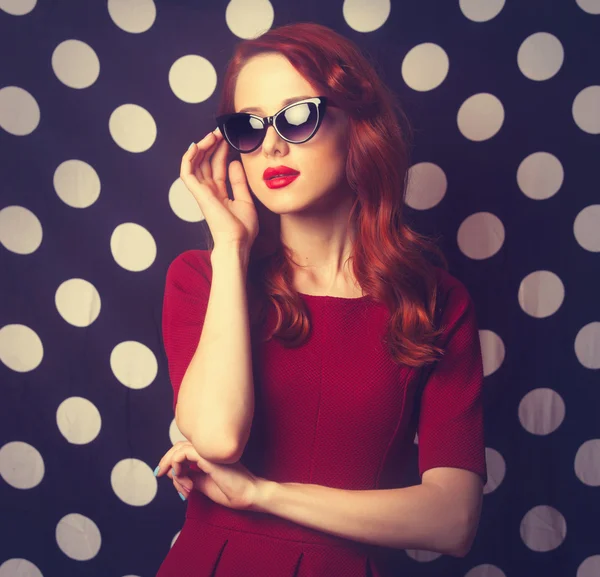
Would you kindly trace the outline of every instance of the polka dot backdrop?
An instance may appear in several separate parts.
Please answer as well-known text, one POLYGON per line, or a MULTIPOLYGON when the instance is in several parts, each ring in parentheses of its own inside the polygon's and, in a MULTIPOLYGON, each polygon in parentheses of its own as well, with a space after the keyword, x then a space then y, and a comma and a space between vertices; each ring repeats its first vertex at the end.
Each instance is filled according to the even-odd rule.
POLYGON ((0 577, 154 575, 182 526, 185 506, 168 480, 158 484, 152 473, 158 459, 181 437, 172 415, 172 396, 159 327, 165 276, 169 263, 184 250, 202 247, 201 211, 178 177, 180 159, 190 143, 212 130, 220 77, 236 41, 291 21, 318 21, 351 38, 377 61, 385 79, 399 95, 417 132, 406 200, 408 217, 420 231, 440 235, 454 275, 466 284, 477 306, 485 376, 487 485, 478 537, 468 557, 457 559, 426 551, 394 551, 399 574, 483 577, 517 575, 600 576, 600 430, 598 426, 600 347, 600 202, 597 169, 600 146, 599 0, 505 2, 501 0, 420 1, 346 0, 342 2, 243 0, 221 2, 131 0, 39 2, 35 0, 0 0, 1 87, 0 100, 2 208, 0 214, 3 290, 0 341, 2 409, 0 449, 1 501, 0 577))

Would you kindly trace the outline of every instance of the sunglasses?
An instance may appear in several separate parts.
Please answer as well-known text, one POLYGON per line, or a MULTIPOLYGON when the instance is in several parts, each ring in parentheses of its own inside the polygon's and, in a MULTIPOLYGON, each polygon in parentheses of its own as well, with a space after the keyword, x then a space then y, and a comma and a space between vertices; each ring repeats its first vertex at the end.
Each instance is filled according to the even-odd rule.
POLYGON ((308 141, 316 134, 322 122, 327 108, 337 106, 326 97, 320 96, 299 101, 288 105, 272 116, 262 117, 248 113, 233 113, 217 116, 216 121, 219 128, 226 141, 236 150, 242 153, 250 153, 257 149, 263 142, 269 125, 272 125, 279 136, 286 141, 295 144, 300 144, 308 141))

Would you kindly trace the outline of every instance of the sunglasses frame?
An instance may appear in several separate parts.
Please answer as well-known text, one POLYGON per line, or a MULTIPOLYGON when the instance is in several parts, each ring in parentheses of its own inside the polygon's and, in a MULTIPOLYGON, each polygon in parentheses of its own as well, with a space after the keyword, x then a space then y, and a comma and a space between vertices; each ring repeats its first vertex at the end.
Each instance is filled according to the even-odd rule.
POLYGON ((245 112, 237 113, 231 113, 218 116, 215 119, 221 133, 230 146, 238 152, 242 154, 247 154, 255 151, 262 145, 269 126, 273 126, 274 129, 281 138, 287 142, 294 144, 302 144, 310 140, 317 132, 323 120, 327 107, 337 107, 328 97, 322 96, 317 96, 290 103, 272 116, 261 117, 257 115, 245 112), (277 117, 288 109, 303 103, 313 103, 317 105, 317 113, 318 117, 313 131, 306 139, 296 142, 287 138, 280 133, 276 126, 276 122, 277 117), (225 125, 231 118, 240 116, 252 117, 258 120, 263 124, 262 135, 257 145, 249 151, 242 151, 235 146, 230 140, 225 129, 225 125))

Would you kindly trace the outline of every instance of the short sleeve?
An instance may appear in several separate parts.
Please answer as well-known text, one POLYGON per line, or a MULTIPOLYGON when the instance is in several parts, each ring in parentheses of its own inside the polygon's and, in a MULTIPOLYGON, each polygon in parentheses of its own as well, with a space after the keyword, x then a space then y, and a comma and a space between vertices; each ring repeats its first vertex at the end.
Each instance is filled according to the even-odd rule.
POLYGON ((163 342, 168 363, 168 370, 173 392, 173 411, 175 411, 179 389, 188 366, 197 348, 199 342, 208 304, 212 275, 212 269, 210 263, 210 252, 203 250, 189 250, 176 257, 167 269, 163 302, 162 321, 163 342))
MULTIPOLYGON (((485 456, 484 421, 482 396, 483 392, 483 367, 479 336, 474 304, 465 286, 455 279, 449 288, 445 307, 442 316, 442 324, 448 326, 440 338, 440 345, 446 350, 445 354, 436 364, 423 389, 418 424, 418 446, 419 472, 421 477, 426 470, 436 467, 454 467, 470 470, 480 475, 485 486, 487 482, 487 472, 485 456)), ((446 278, 455 278, 445 273, 446 278)))

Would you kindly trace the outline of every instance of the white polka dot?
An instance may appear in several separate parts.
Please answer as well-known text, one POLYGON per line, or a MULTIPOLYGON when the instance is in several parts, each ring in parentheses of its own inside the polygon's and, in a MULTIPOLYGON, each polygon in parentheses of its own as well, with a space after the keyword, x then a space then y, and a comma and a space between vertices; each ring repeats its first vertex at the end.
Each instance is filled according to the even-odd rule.
POLYGON ((56 417, 58 429, 67 441, 76 445, 81 445, 89 443, 97 437, 101 429, 102 421, 99 411, 94 404, 85 398, 75 396, 63 400, 58 407, 56 417))
POLYGON ((142 152, 147 150, 154 144, 157 133, 157 126, 151 114, 143 108, 134 104, 125 104, 118 107, 111 115, 109 121, 109 130, 112 137, 117 144, 124 149, 130 152, 142 152))
POLYGON ((157 483, 157 479, 153 474, 153 470, 145 463, 139 459, 131 458, 126 458, 117 463, 112 469, 110 479, 111 485, 116 496, 128 505, 137 506, 141 506, 146 505, 152 501, 156 495, 158 487, 157 483))
POLYGON ((473 21, 478 22, 484 22, 493 19, 503 8, 506 0, 460 0, 459 4, 464 16, 473 21))
POLYGON ((496 490, 504 480, 506 472, 506 462, 500 453, 494 449, 486 447, 485 452, 486 467, 488 476, 488 480, 484 487, 484 494, 489 494, 496 490))
POLYGON ((596 369, 600 368, 600 322, 591 322, 583 327, 577 334, 575 341, 575 353, 580 363, 585 367, 591 369, 596 369))
POLYGON ((582 248, 592 252, 600 252, 600 205, 590 205, 579 212, 574 222, 574 234, 577 241, 582 248))
POLYGON ((205 220, 205 218, 198 203, 181 178, 177 178, 170 188, 168 198, 171 208, 176 215, 181 219, 188 222, 197 222, 205 220))
POLYGON ((96 288, 91 283, 84 279, 78 278, 74 278, 65 281, 60 284, 55 295, 55 301, 56 307, 59 313, 66 322, 78 327, 86 327, 91 325, 95 321, 99 314, 101 309, 101 303, 99 294, 96 288))
POLYGON ((141 389, 150 385, 154 380, 157 374, 158 366, 156 358, 153 352, 145 345, 136 341, 124 341, 115 346, 112 351, 110 357, 110 366, 116 378, 124 385, 132 389, 141 389))
POLYGON ((7 484, 14 488, 21 489, 30 489, 39 485, 43 478, 45 473, 45 467, 43 459, 38 450, 30 444, 19 441, 5 443, 0 449, 0 475, 7 484))
POLYGON ((41 244, 43 235, 41 223, 35 214, 25 207, 19 206, 8 206, 0 211, 0 241, 6 249, 15 253, 24 255, 33 253, 41 244))
POLYGON ((100 532, 97 526, 92 520, 85 516, 77 513, 70 513, 61 518, 56 527, 56 541, 61 551, 69 558, 82 561, 91 559, 97 555, 100 549, 102 540, 100 532))
POLYGON ((584 560, 579 566, 575 577, 598 577, 600 574, 600 555, 592 555, 584 560))
POLYGON ((344 0, 343 7, 343 15, 346 22, 352 29, 361 32, 371 32, 379 28, 384 25, 388 18, 391 10, 391 5, 390 0, 344 0))
POLYGON ((555 313, 563 303, 565 295, 565 290, 564 285, 561 280, 555 273, 545 270, 533 271, 521 281, 518 292, 518 301, 523 311, 531 316, 538 318, 545 318, 555 313))
POLYGON ((7 560, 0 565, 0 577, 43 577, 43 575, 39 568, 30 561, 23 558, 12 558, 7 560))
POLYGON ((484 376, 488 376, 494 373, 503 363, 505 356, 505 347, 503 342, 499 335, 490 330, 479 330, 480 346, 481 346, 484 374, 484 376))
POLYGON ((437 552, 425 550, 413 549, 404 549, 407 556, 415 561, 422 562, 430 562, 435 560, 442 556, 442 554, 437 552))
POLYGON ((518 66, 523 75, 532 80, 539 81, 546 80, 555 76, 562 66, 564 59, 564 50, 562 44, 556 36, 545 32, 537 32, 525 39, 519 48, 517 55, 517 60, 518 66))
POLYGON ((528 155, 520 164, 517 171, 517 182, 522 192, 528 197, 535 200, 543 200, 551 197, 557 193, 563 183, 564 177, 564 172, 561 162, 553 155, 546 152, 538 152, 528 155))
POLYGON ((438 165, 428 162, 421 162, 410 167, 408 175, 408 182, 405 201, 407 205, 416 210, 424 210, 429 209, 439 204, 446 194, 447 188, 447 179, 445 173, 438 165))
POLYGON ((127 32, 134 33, 139 33, 147 31, 153 24, 156 18, 156 8, 153 0, 108 0, 107 5, 108 11, 111 18, 118 27, 127 32))
POLYGON ((502 104, 496 96, 486 93, 480 93, 469 97, 460 107, 457 117, 457 122, 460 132, 467 138, 474 141, 481 141, 486 140, 494 136, 500 129, 504 121, 504 109, 502 104))
POLYGON ((98 57, 95 52, 88 44, 81 41, 72 39, 61 42, 52 53, 51 64, 54 72, 58 79, 64 84, 69 87, 79 89, 90 87, 97 80, 100 70, 100 63, 98 57))
POLYGON ((600 86, 589 86, 578 93, 573 103, 572 112, 575 122, 580 129, 591 134, 600 134, 600 86))
POLYGON ((565 539, 567 530, 566 521, 563 515, 556 509, 550 506, 545 505, 541 505, 533 508, 527 512, 522 521, 520 527, 520 533, 524 544, 532 550, 538 552, 545 552, 555 549, 561 545, 565 539))
MULTIPOLYGON (((19 16, 27 14, 33 10, 37 3, 37 0, 0 0, 0 9, 8 13, 9 14, 19 16)), ((1 574, 0 572, 0 577, 5 577, 1 574)))
POLYGON ((0 90, 0 127, 4 129, 8 133, 19 136, 27 135, 37 128, 40 120, 40 109, 34 97, 28 91, 16 86, 6 86, 0 90))
POLYGON ((186 441, 188 440, 181 432, 176 423, 175 417, 173 418, 170 425, 169 430, 169 438, 172 444, 173 445, 181 441, 186 441))
POLYGON ((574 466, 575 472, 580 481, 586 485, 596 487, 600 486, 600 469, 597 464, 600 463, 600 439, 590 439, 581 445, 576 454, 574 466))
POLYGON ((63 161, 54 172, 53 181, 55 190, 60 199, 66 204, 75 208, 86 208, 92 205, 99 197, 101 186, 99 176, 93 167, 84 161, 74 159, 63 161))
POLYGON ((401 70, 402 76, 407 85, 414 90, 419 91, 428 91, 438 87, 444 81, 447 76, 449 67, 449 60, 447 54, 439 45, 432 43, 423 43, 412 48, 407 54, 403 60, 401 70))
POLYGON ((110 242, 111 250, 116 262, 125 269, 135 272, 137 272, 147 269, 155 260, 157 251, 156 242, 152 236, 146 229, 139 225, 134 223, 123 223, 117 227, 111 236, 110 242))
MULTIPOLYGON (((576 0, 579 7, 586 12, 593 15, 600 14, 600 0, 576 0)), ((583 577, 578 574, 577 577, 583 577)), ((600 574, 600 571, 597 573, 600 574)))
POLYGON ((555 390, 548 388, 537 388, 527 393, 522 399, 518 408, 518 414, 520 422, 524 429, 532 434, 539 435, 546 435, 555 431, 563 422, 565 415, 565 404, 562 398, 555 390))
POLYGON ((505 236, 505 230, 503 225, 499 218, 492 214, 487 212, 482 212, 473 214, 466 218, 459 227, 457 235, 457 242, 460 249, 463 253, 470 258, 478 260, 489 258, 498 252, 501 248, 504 242, 505 236))
POLYGON ((506 574, 498 567, 494 565, 490 564, 481 564, 471 568, 466 574, 465 572, 465 577, 506 577, 506 574))
POLYGON ((226 23, 231 32, 238 37, 245 39, 254 38, 261 35, 270 29, 274 20, 274 10, 270 1, 266 0, 231 0, 227 6, 225 14, 226 23))
POLYGON ((41 341, 37 334, 27 326, 20 324, 10 324, 3 326, 0 330, 0 360, 9 368, 17 372, 28 372, 37 368, 41 362, 43 357, 43 346, 41 341))
POLYGON ((217 83, 217 75, 214 67, 207 59, 197 55, 188 55, 180 58, 170 67, 168 79, 169 84, 174 94, 183 101, 189 103, 198 103, 206 101, 214 93, 217 83))

